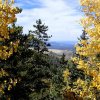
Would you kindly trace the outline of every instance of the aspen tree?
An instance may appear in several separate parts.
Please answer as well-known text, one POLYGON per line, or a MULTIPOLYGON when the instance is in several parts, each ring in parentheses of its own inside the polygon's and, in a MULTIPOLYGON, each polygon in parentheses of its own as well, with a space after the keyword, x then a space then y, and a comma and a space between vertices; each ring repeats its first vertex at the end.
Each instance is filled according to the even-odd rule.
POLYGON ((73 88, 70 89, 70 90, 75 92, 77 95, 81 96, 85 100, 89 99, 90 100, 98 100, 100 99, 99 94, 100 96, 100 0, 80 0, 80 3, 82 7, 82 9, 85 15, 85 17, 81 19, 81 23, 87 34, 89 38, 90 39, 86 40, 78 41, 80 42, 78 43, 83 45, 81 46, 76 45, 76 54, 77 54, 81 57, 74 57, 73 60, 77 65, 77 68, 84 71, 85 76, 89 76, 90 78, 91 76, 91 79, 87 79, 89 78, 85 77, 85 80, 83 80, 79 78, 74 84, 73 88), (86 57, 86 59, 83 59, 83 57, 86 57))
MULTIPOLYGON (((14 5, 14 0, 0 0, 0 63, 3 61, 9 58, 13 53, 17 51, 18 43, 19 45, 19 40, 12 41, 8 42, 8 43, 6 42, 10 40, 10 34, 14 33, 14 30, 12 26, 11 28, 12 24, 16 21, 16 14, 20 12, 19 8, 15 7, 14 7, 13 3, 14 5)), ((4 98, 5 93, 6 89, 8 91, 10 91, 11 88, 17 84, 18 79, 13 78, 15 79, 10 78, 10 74, 2 67, 4 66, 1 66, 1 63, 0 66, 0 99, 4 99, 10 100, 10 98, 9 97, 5 98, 7 97, 4 98), (6 78, 9 77, 9 79, 6 78), (3 95, 3 98, 2 97, 3 95)))
POLYGON ((14 31, 13 28, 9 28, 8 25, 9 27, 12 23, 13 25, 13 23, 16 19, 16 14, 20 12, 19 11, 18 8, 14 7, 13 8, 14 0, 0 0, 0 59, 6 60, 6 59, 10 57, 11 54, 13 54, 13 52, 16 52, 18 46, 19 40, 13 42, 11 41, 8 46, 7 44, 6 46, 5 41, 9 40, 9 36, 11 32, 12 33, 14 31))

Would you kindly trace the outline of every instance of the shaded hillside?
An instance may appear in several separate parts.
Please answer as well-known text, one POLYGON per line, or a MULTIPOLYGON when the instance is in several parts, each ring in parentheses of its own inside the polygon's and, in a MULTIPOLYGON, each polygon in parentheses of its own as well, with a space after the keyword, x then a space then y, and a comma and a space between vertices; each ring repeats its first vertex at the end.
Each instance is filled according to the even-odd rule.
POLYGON ((55 56, 60 58, 64 53, 65 55, 66 60, 70 59, 73 55, 73 51, 69 50, 65 50, 53 49, 49 49, 49 54, 51 55, 55 55, 55 56))

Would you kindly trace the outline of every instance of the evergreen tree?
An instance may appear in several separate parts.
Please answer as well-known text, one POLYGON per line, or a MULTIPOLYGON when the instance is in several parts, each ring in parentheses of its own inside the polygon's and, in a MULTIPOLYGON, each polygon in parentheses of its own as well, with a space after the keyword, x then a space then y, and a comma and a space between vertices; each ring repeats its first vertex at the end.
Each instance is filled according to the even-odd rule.
POLYGON ((38 51, 39 52, 41 52, 48 51, 47 46, 51 46, 49 45, 51 44, 47 43, 48 39, 52 36, 48 36, 48 34, 46 33, 48 30, 48 25, 47 27, 44 23, 43 25, 41 19, 40 19, 36 21, 36 25, 33 25, 33 26, 35 29, 35 31, 30 30, 29 33, 32 33, 34 38, 33 39, 31 42, 32 42, 34 49, 38 51))
POLYGON ((63 53, 60 59, 61 64, 67 64, 66 57, 65 59, 66 55, 63 53))
MULTIPOLYGON (((7 94, 11 99, 12 100, 34 100, 43 100, 54 99, 61 98, 60 93, 60 89, 62 88, 63 84, 63 78, 61 77, 63 69, 63 65, 61 63, 60 65, 60 60, 54 56, 50 56, 50 55, 35 51, 35 50, 29 48, 30 41, 32 41, 33 37, 33 35, 29 34, 28 35, 22 34, 22 30, 23 28, 19 26, 16 26, 16 24, 13 24, 12 28, 13 27, 15 31, 10 36, 10 38, 11 40, 8 41, 19 39, 20 41, 19 45, 17 49, 17 52, 13 53, 6 61, 2 61, 2 66, 4 66, 4 68, 8 70, 8 72, 12 75, 9 77, 12 77, 14 79, 19 79, 19 80, 14 88, 11 88, 10 91, 7 91, 5 90, 7 94), (15 33, 15 38, 14 36, 15 33)), ((16 82, 15 80, 13 81, 16 82)))

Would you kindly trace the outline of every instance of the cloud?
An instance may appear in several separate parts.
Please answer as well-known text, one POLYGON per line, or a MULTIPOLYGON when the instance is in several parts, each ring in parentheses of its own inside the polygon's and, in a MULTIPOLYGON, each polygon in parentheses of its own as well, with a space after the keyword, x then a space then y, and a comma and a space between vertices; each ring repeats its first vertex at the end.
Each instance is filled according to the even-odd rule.
POLYGON ((81 33, 82 28, 79 23, 80 17, 81 19, 82 14, 78 11, 80 9, 76 9, 76 6, 79 4, 76 2, 74 2, 70 0, 72 2, 70 2, 66 0, 36 0, 38 1, 34 0, 28 1, 30 0, 25 0, 25 2, 21 0, 18 0, 20 1, 16 3, 16 5, 22 7, 23 9, 22 13, 18 15, 17 16, 18 19, 16 20, 18 21, 17 24, 20 25, 24 26, 24 33, 28 33, 28 29, 29 30, 34 28, 32 27, 36 20, 40 18, 44 24, 48 25, 49 29, 48 33, 54 36, 50 39, 53 41, 73 41, 77 40, 77 38, 81 33), (76 5, 74 7, 72 4, 73 3, 76 5), (28 7, 28 6, 32 6, 30 7, 28 7), (27 6, 26 8, 26 4, 27 6))

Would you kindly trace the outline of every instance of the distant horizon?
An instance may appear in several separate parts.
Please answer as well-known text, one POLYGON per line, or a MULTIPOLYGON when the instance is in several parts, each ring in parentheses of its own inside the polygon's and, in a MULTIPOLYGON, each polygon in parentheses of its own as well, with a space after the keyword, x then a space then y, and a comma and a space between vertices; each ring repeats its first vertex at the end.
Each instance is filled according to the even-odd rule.
POLYGON ((52 44, 51 45, 51 46, 47 48, 52 49, 65 50, 69 50, 74 51, 75 47, 74 49, 76 43, 78 42, 75 41, 49 41, 48 43, 52 44))
POLYGON ((69 40, 71 41, 67 40, 66 41, 64 40, 50 40, 47 42, 72 42, 77 43, 78 41, 78 40, 76 41, 72 40, 74 41, 69 40))

